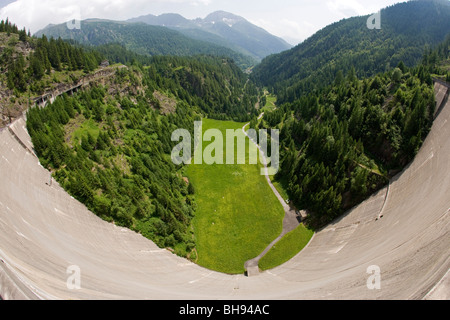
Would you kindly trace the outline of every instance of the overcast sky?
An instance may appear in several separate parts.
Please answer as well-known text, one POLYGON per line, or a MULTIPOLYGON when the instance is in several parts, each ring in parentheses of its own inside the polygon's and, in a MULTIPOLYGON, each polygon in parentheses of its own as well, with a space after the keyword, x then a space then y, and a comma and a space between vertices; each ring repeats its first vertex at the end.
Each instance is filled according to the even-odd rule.
POLYGON ((0 19, 8 18, 21 28, 25 27, 34 33, 51 23, 56 24, 65 22, 72 19, 102 18, 116 20, 123 20, 147 14, 178 13, 189 19, 203 18, 212 12, 219 10, 227 11, 243 17, 273 34, 283 38, 293 44, 297 44, 329 24, 348 17, 375 13, 382 8, 397 3, 407 1, 385 0, 75 0, 0 0, 0 19))

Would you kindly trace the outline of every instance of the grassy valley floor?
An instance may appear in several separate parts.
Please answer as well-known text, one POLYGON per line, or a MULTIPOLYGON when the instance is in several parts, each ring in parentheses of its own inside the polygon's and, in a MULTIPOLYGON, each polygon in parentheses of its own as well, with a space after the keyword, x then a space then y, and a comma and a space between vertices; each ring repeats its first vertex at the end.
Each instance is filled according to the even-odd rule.
MULTIPOLYGON (((197 263, 202 266, 212 270, 232 274, 239 274, 244 272, 244 263, 248 260, 256 257, 276 238, 281 234, 284 215, 284 209, 270 188, 264 176, 260 174, 261 165, 250 165, 248 160, 249 144, 246 138, 246 165, 192 164, 187 166, 186 174, 195 187, 195 191, 198 208, 193 222, 195 233, 198 258, 197 263)), ((224 158, 225 160, 226 129, 238 130, 241 135, 244 123, 229 122, 204 119, 202 127, 203 134, 209 129, 217 129, 221 131, 224 138, 224 158)), ((300 238, 308 240, 311 236, 305 229, 299 228, 296 233, 300 233, 300 238)), ((270 263, 271 267, 287 260, 284 256, 270 263)), ((213 142, 203 141, 203 150, 213 142)), ((294 250, 296 254, 300 249, 292 248, 287 256, 291 256, 294 250)))
MULTIPOLYGON (((198 257, 198 264, 210 269, 231 274, 244 273, 244 262, 257 256, 281 233, 284 210, 266 182, 265 177, 260 174, 261 165, 249 165, 247 160, 245 165, 208 165, 204 164, 200 165, 193 164, 188 166, 186 174, 194 185, 198 208, 193 223, 195 231, 198 257)), ((245 124, 240 123, 203 119, 203 132, 209 129, 218 129, 223 133, 225 150, 226 129, 240 130, 245 124)), ((203 141, 203 148, 207 147, 210 142, 203 141)), ((247 144, 247 158, 248 156, 248 139, 247 144)))

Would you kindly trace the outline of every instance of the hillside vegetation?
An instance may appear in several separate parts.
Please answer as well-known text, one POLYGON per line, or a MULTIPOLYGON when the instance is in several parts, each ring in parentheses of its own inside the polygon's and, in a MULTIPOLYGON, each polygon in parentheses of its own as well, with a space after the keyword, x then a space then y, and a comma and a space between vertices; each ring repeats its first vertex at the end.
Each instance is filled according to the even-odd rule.
POLYGON ((332 85, 319 91, 305 95, 292 103, 284 104, 274 111, 266 114, 260 127, 278 127, 281 131, 281 170, 275 178, 288 182, 288 190, 290 197, 299 208, 308 210, 312 214, 310 223, 315 227, 323 225, 358 203, 387 183, 389 178, 413 159, 430 129, 433 120, 435 108, 434 93, 430 74, 424 66, 409 69, 401 63, 394 70, 369 78, 359 80, 353 72, 337 77, 332 85))
POLYGON ((133 23, 99 20, 86 20, 81 22, 83 28, 71 30, 67 28, 66 24, 48 26, 35 34, 39 37, 45 34, 48 37, 61 38, 67 40, 73 40, 80 44, 93 46, 104 45, 114 43, 122 45, 129 50, 141 55, 153 56, 162 55, 178 56, 211 55, 225 57, 232 59, 243 69, 255 65, 255 59, 234 51, 228 48, 208 42, 189 38, 177 31, 160 26, 153 26, 142 23, 133 23))
POLYGON ((234 115, 249 117, 239 106, 244 104, 238 101, 245 92, 241 70, 231 63, 209 57, 199 58, 167 58, 155 59, 152 64, 145 66, 133 66, 118 69, 115 76, 98 84, 92 83, 89 88, 73 96, 64 95, 45 108, 31 108, 27 114, 27 128, 42 165, 52 171, 55 178, 70 194, 83 203, 93 212, 104 219, 140 232, 161 247, 170 248, 178 255, 196 259, 196 243, 192 222, 195 210, 194 187, 183 174, 183 167, 173 165, 170 155, 174 144, 171 140, 171 133, 177 129, 184 128, 193 131, 194 121, 209 113, 232 119, 234 115), (223 109, 214 111, 213 109, 219 101, 223 109), (184 78, 199 79, 197 84, 184 78), (237 101, 232 94, 240 94, 237 101), (227 105, 228 98, 233 105, 227 105))
POLYGON ((428 50, 444 40, 450 29, 450 2, 445 0, 432 0, 430 1, 411 1, 394 5, 381 10, 381 30, 371 30, 366 27, 366 23, 369 16, 354 17, 336 22, 324 28, 296 47, 288 51, 267 57, 253 71, 252 77, 259 85, 263 85, 269 88, 271 92, 277 94, 279 103, 292 102, 307 93, 332 83, 339 72, 346 74, 353 68, 359 78, 370 77, 380 72, 384 72, 396 67, 401 62, 411 68, 421 61, 423 54, 428 50))
POLYGON ((11 22, 1 20, 0 25, 0 107, 2 125, 8 123, 14 118, 22 114, 25 108, 32 104, 31 98, 42 95, 46 92, 51 91, 58 85, 75 83, 80 79, 96 70, 103 58, 100 53, 93 51, 87 51, 81 48, 72 46, 60 39, 48 38, 44 36, 40 38, 32 37, 24 30, 20 30, 11 22))
POLYGON ((206 55, 199 55, 191 57, 165 56, 156 56, 152 57, 139 55, 118 44, 109 44, 95 47, 95 49, 112 62, 139 66, 147 71, 156 86, 163 86, 170 89, 173 94, 190 105, 195 105, 201 108, 205 116, 221 120, 232 120, 240 122, 248 121, 258 113, 255 107, 259 99, 260 91, 248 77, 231 59, 206 55))

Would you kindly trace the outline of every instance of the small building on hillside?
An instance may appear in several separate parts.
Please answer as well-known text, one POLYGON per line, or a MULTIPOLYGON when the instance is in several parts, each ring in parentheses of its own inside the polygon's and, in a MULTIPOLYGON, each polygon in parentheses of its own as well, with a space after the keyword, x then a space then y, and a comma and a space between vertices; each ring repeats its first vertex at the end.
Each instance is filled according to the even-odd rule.
POLYGON ((108 60, 105 60, 100 63, 100 67, 104 68, 109 66, 110 64, 108 60))

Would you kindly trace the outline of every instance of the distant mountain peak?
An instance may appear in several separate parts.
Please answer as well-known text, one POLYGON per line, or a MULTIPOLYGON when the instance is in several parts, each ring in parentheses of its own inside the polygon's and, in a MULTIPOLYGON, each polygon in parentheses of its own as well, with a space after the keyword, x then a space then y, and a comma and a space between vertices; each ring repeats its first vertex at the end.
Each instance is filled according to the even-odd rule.
POLYGON ((247 20, 240 16, 224 11, 215 11, 207 16, 203 21, 206 22, 224 22, 229 25, 231 24, 232 25, 238 22, 244 21, 248 21, 247 20))
POLYGON ((170 27, 183 27, 189 25, 190 21, 179 14, 173 13, 165 13, 158 16, 150 14, 127 20, 130 22, 143 22, 152 25, 156 25, 170 27))
POLYGON ((243 17, 224 11, 215 11, 206 16, 204 19, 200 18, 189 20, 178 14, 163 14, 159 16, 149 15, 131 19, 127 22, 143 22, 147 24, 162 26, 174 29, 183 33, 189 37, 226 46, 259 61, 269 55, 290 49, 292 46, 282 39, 271 34, 265 30, 251 23, 243 17))

